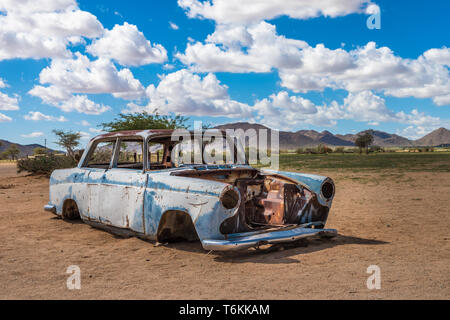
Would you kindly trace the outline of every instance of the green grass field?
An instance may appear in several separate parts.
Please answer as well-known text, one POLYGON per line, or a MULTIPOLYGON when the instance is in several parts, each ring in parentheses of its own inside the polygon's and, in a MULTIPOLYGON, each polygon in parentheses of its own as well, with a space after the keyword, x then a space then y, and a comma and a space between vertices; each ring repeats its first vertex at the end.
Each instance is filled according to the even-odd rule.
POLYGON ((388 169, 406 171, 427 171, 450 172, 450 152, 436 152, 432 153, 379 153, 366 155, 354 154, 325 154, 321 155, 285 154, 280 154, 280 170, 293 170, 297 171, 305 169, 339 169, 356 171, 379 170, 388 169))

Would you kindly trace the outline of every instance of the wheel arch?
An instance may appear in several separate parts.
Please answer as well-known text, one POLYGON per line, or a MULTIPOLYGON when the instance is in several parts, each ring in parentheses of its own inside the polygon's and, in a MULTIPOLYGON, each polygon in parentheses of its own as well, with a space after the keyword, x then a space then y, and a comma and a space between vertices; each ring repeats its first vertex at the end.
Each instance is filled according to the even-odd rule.
POLYGON ((70 198, 66 199, 65 199, 62 206, 61 215, 63 219, 73 220, 77 220, 81 219, 81 217, 77 203, 74 199, 70 198))
POLYGON ((157 233, 156 237, 159 242, 174 242, 182 240, 193 241, 199 240, 197 232, 191 216, 187 211, 181 210, 166 210, 162 215, 158 226, 157 233))

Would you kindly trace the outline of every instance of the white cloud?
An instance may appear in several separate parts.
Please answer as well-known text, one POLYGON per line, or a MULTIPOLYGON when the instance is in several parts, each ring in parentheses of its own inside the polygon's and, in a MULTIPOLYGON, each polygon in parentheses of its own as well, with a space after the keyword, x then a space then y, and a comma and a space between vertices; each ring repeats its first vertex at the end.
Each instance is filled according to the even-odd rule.
POLYGON ((0 110, 8 111, 15 110, 19 110, 18 100, 19 100, 17 96, 15 97, 11 97, 4 93, 0 92, 0 110))
POLYGON ((321 126, 333 126, 337 124, 335 120, 345 118, 345 113, 342 106, 338 105, 334 100, 329 106, 324 105, 319 107, 309 100, 298 96, 289 96, 287 92, 283 91, 272 95, 268 98, 256 102, 254 106, 258 121, 272 128, 283 130, 294 130, 300 126, 307 124, 321 126))
POLYGON ((169 25, 171 29, 175 30, 179 30, 179 26, 174 23, 170 21, 169 20, 169 25))
POLYGON ((91 134, 87 132, 81 131, 78 133, 81 135, 81 139, 84 140, 90 140, 91 138, 91 134))
POLYGON ((48 115, 46 115, 40 112, 29 112, 28 114, 24 116, 25 121, 26 120, 35 121, 45 121, 62 122, 66 122, 68 121, 64 116, 56 117, 48 115))
POLYGON ((20 135, 23 137, 26 138, 36 138, 41 137, 46 135, 42 132, 32 132, 34 133, 20 135))
POLYGON ((363 91, 355 94, 351 92, 344 100, 344 106, 348 117, 358 121, 379 122, 383 122, 395 120, 395 114, 390 110, 386 107, 384 99, 374 94, 370 91, 363 91))
POLYGON ((82 120, 79 124, 83 126, 91 126, 91 125, 88 121, 84 120, 82 120))
POLYGON ((450 50, 446 47, 439 49, 430 49, 416 59, 408 59, 397 56, 389 47, 377 47, 374 41, 350 51, 341 48, 330 49, 321 44, 311 47, 305 41, 291 39, 278 35, 274 25, 263 21, 258 23, 246 25, 224 24, 217 24, 215 32, 209 35, 204 42, 188 43, 185 52, 175 54, 180 61, 196 72, 233 72, 237 73, 260 72, 269 72, 273 69, 277 69, 280 77, 282 86, 295 92, 323 91, 325 88, 342 89, 355 93, 370 90, 380 91, 387 95, 399 97, 431 98, 438 105, 447 104, 450 91, 450 78, 448 66, 450 59, 450 50))
POLYGON ((112 59, 125 66, 140 66, 152 63, 164 63, 167 59, 167 52, 165 48, 158 44, 153 44, 145 38, 144 34, 138 30, 136 26, 126 22, 122 25, 115 25, 113 29, 105 31, 104 35, 99 39, 94 41, 91 45, 87 47, 87 52, 88 52, 98 57, 112 59))
POLYGON ((12 0, 0 0, 0 10, 4 13, 0 15, 0 60, 19 58, 32 58, 36 59, 52 57, 70 57, 72 53, 65 47, 76 39, 81 42, 81 37, 94 38, 100 36, 103 31, 103 27, 96 17, 88 12, 79 9, 75 0, 47 0, 43 1, 25 0, 20 1, 12 0))
POLYGON ((357 93, 349 93, 341 104, 333 100, 329 105, 315 105, 311 101, 298 96, 289 96, 287 92, 281 92, 276 95, 274 94, 268 98, 257 102, 254 107, 258 120, 262 123, 281 130, 294 129, 306 124, 321 126, 335 126, 339 120, 351 120, 361 122, 366 122, 371 125, 378 125, 382 122, 388 122, 411 125, 415 128, 422 127, 430 131, 443 125, 448 120, 443 120, 439 118, 430 116, 415 109, 409 113, 401 112, 396 113, 386 107, 384 99, 376 95, 370 91, 364 91, 357 93))
POLYGON ((363 13, 367 10, 367 6, 371 2, 368 0, 287 0, 282 1, 264 0, 255 0, 244 3, 239 0, 214 0, 210 1, 186 0, 178 0, 179 6, 186 10, 188 16, 192 18, 201 18, 212 19, 219 23, 229 23, 242 24, 256 22, 262 20, 269 20, 284 15, 296 19, 306 19, 321 16, 333 17, 344 16, 353 13, 363 13))
POLYGON ((214 33, 208 36, 205 44, 198 42, 192 43, 188 43, 185 53, 177 53, 175 56, 186 65, 190 66, 194 71, 209 72, 235 72, 239 73, 256 72, 270 72, 272 68, 294 68, 302 66, 300 49, 306 47, 307 43, 303 41, 290 39, 277 35, 275 26, 265 22, 261 22, 248 27, 224 25, 218 25, 214 33))
POLYGON ((450 94, 446 94, 448 95, 443 95, 434 97, 433 100, 434 103, 439 106, 446 106, 450 105, 450 94))
POLYGON ((2 81, 4 80, 0 78, 0 88, 2 88, 6 87, 6 85, 4 81, 2 81))
POLYGON ((434 48, 427 51, 423 54, 426 59, 442 65, 450 66, 450 48, 445 47, 438 49, 434 48))
POLYGON ((283 86, 297 92, 306 92, 310 90, 321 90, 325 88, 344 89, 351 92, 357 92, 367 90, 381 90, 384 94, 399 97, 432 98, 450 93, 450 79, 448 69, 440 63, 436 63, 421 56, 417 59, 404 59, 395 55, 388 47, 377 48, 375 42, 369 42, 366 46, 347 52, 340 49, 331 51, 332 55, 328 57, 322 55, 320 51, 329 50, 319 46, 312 51, 307 47, 302 55, 303 65, 295 69, 282 67, 279 71, 283 86), (319 62, 316 67, 307 62, 308 50, 311 55, 310 59, 317 59, 327 65, 326 61, 332 61, 330 67, 322 67, 319 62), (333 59, 340 55, 341 59, 333 59))
POLYGON ((73 93, 87 93, 94 94, 109 93, 127 95, 133 94, 137 96, 144 94, 144 89, 139 81, 135 79, 130 70, 125 68, 119 71, 109 59, 100 58, 91 62, 88 57, 76 52, 75 59, 56 59, 52 60, 51 65, 40 72, 40 83, 53 85, 61 90, 73 93))
POLYGON ((98 115, 110 110, 111 108, 102 104, 98 104, 92 101, 85 95, 75 95, 68 100, 61 103, 56 106, 63 111, 68 112, 77 111, 75 112, 91 115, 98 115))
POLYGON ((216 76, 211 73, 203 77, 184 69, 179 71, 162 76, 160 82, 157 87, 150 85, 146 90, 149 103, 145 106, 140 106, 133 103, 128 104, 128 111, 132 112, 145 110, 150 111, 157 109, 161 112, 167 113, 169 112, 180 113, 184 115, 213 116, 223 116, 232 118, 241 117, 245 118, 251 116, 251 108, 247 105, 231 99, 227 92, 228 87, 220 83, 216 76))
POLYGON ((5 115, 1 113, 0 114, 0 123, 3 122, 11 122, 12 120, 12 118, 5 115))
POLYGON ((413 140, 419 139, 423 137, 433 131, 441 127, 449 127, 450 125, 450 121, 448 120, 443 120, 436 124, 430 124, 432 125, 427 124, 423 125, 412 125, 408 126, 405 128, 396 130, 396 134, 406 137, 413 140))
POLYGON ((38 85, 28 92, 31 95, 41 98, 44 103, 51 104, 57 104, 62 101, 70 99, 71 95, 69 91, 58 86, 52 85, 48 87, 40 86, 38 85))
POLYGON ((105 132, 101 129, 91 128, 89 128, 89 130, 91 133, 100 134, 105 132))

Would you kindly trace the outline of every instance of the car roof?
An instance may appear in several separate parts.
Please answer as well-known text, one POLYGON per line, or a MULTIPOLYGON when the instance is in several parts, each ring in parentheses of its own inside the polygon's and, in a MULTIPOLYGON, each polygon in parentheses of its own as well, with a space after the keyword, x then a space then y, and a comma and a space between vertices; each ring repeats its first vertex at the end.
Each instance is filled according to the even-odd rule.
MULTIPOLYGON (((171 129, 151 129, 149 130, 133 130, 123 131, 111 132, 99 135, 93 138, 92 141, 110 138, 123 137, 128 137, 126 136, 132 137, 141 136, 145 138, 149 136, 166 135, 170 135, 177 130, 171 129)), ((217 130, 225 134, 225 130, 214 129, 212 130, 217 130)), ((192 134, 196 132, 191 130, 189 132, 192 134)), ((205 132, 205 130, 202 131, 205 132)))

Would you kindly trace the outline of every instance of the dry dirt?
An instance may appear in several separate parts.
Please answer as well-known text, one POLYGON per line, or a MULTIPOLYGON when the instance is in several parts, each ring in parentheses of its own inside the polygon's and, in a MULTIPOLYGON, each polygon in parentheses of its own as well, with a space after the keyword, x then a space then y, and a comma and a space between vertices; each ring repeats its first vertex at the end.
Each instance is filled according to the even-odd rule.
POLYGON ((340 235, 333 240, 308 240, 308 246, 274 251, 250 251, 232 254, 206 253, 198 243, 184 243, 161 246, 134 238, 122 239, 79 222, 69 223, 43 211, 42 206, 48 202, 48 178, 16 175, 14 165, 0 164, 0 299, 260 299, 450 299, 450 256, 449 243, 450 173, 431 173, 419 172, 400 174, 393 172, 368 173, 334 172, 320 172, 335 178, 337 193, 327 227, 338 228, 340 235), (66 288, 66 268, 72 264, 81 267, 81 290, 71 291, 66 288), (381 267, 381 290, 367 290, 367 269, 371 264, 381 267))

